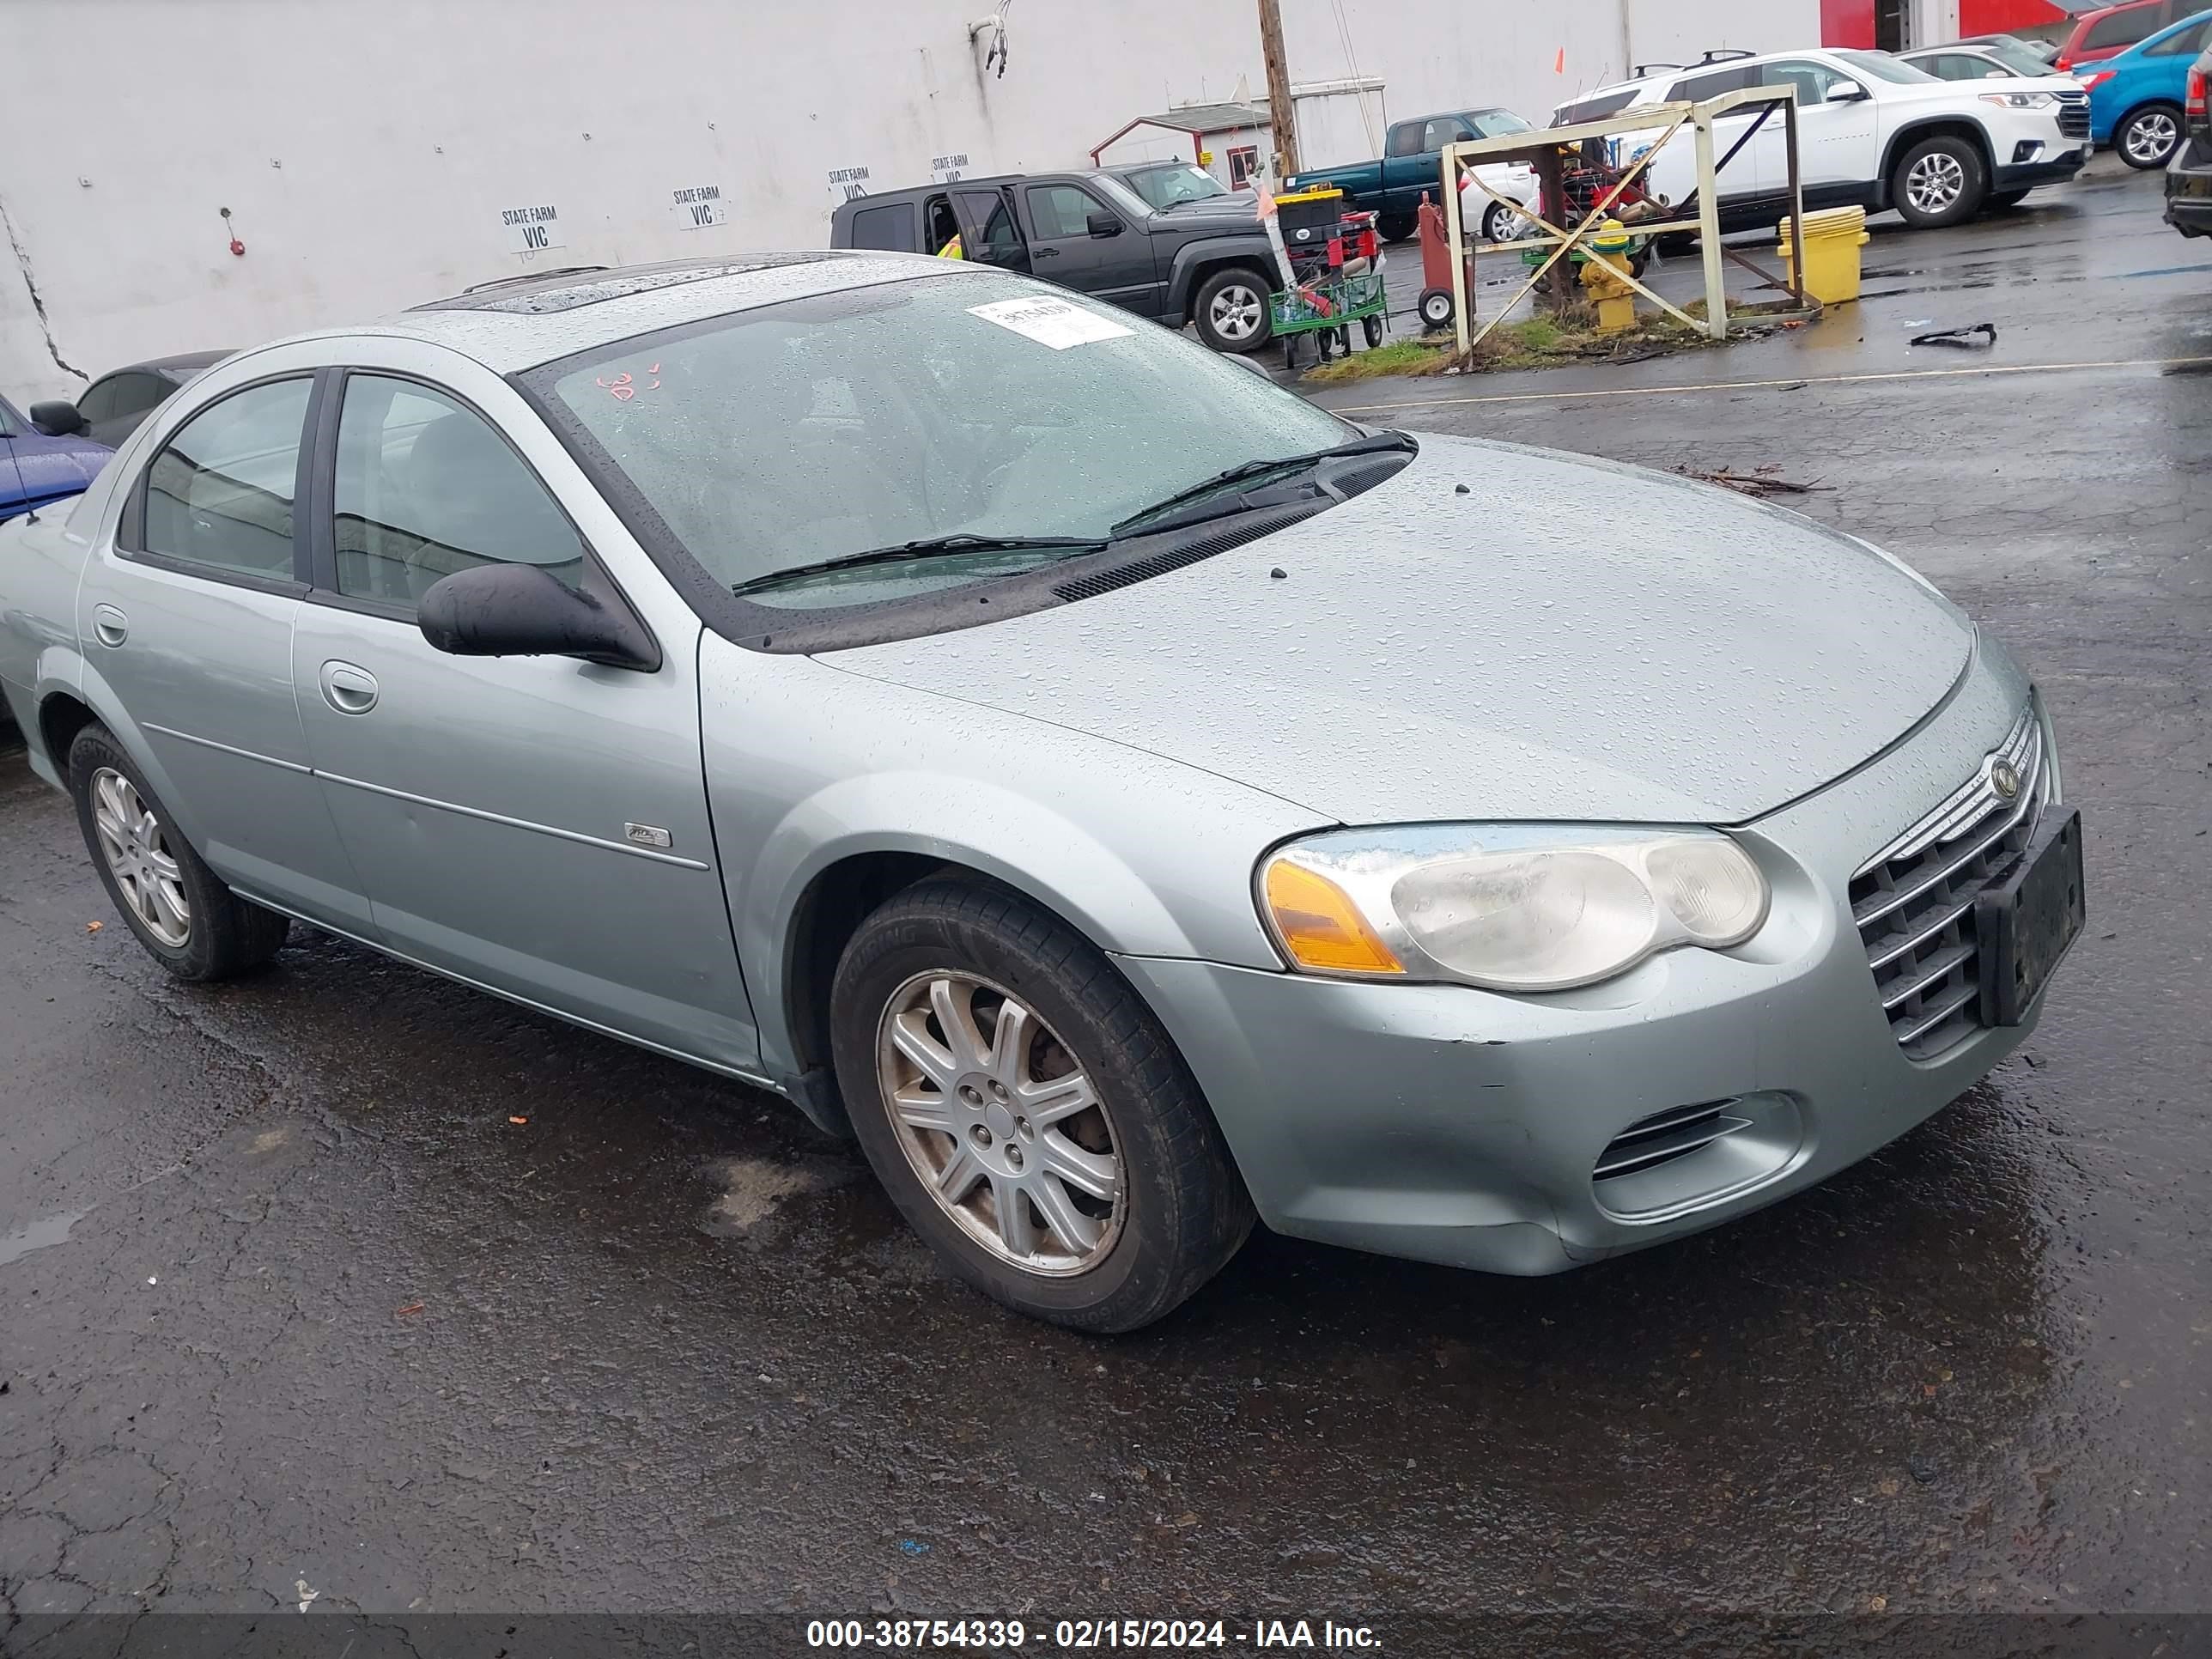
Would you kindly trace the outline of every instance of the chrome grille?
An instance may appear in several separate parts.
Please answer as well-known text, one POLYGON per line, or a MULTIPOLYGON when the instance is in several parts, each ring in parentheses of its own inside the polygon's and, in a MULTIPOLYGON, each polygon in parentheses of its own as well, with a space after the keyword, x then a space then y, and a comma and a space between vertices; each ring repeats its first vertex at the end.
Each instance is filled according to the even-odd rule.
POLYGON ((1886 1015, 1900 1048, 1915 1060, 1934 1059, 1981 1026, 1975 902, 2025 850, 2051 789, 2039 726, 2032 704, 1972 779, 1863 866, 1850 885, 1850 903, 1886 1015), (2017 793, 2008 799, 1995 781, 2003 767, 2018 777, 2017 793))
POLYGON ((2089 95, 2086 93, 2063 93, 2057 94, 2060 102, 2057 120, 2062 137, 2085 140, 2090 137, 2092 122, 2089 95))

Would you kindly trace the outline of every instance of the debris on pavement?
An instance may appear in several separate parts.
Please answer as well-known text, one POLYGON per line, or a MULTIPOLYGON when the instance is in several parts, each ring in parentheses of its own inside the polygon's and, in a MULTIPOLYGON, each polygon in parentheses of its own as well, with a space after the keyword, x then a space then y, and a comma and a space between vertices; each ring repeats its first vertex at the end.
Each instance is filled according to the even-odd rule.
POLYGON ((1803 495, 1828 490, 1833 487, 1822 484, 1801 483, 1774 476, 1775 469, 1762 466, 1746 475, 1724 467, 1716 471, 1707 471, 1684 464, 1674 469, 1679 475, 1724 488, 1748 496, 1759 497, 1778 495, 1803 495))
POLYGON ((525 1115, 510 1115, 507 1120, 511 1125, 519 1126, 526 1126, 529 1121, 529 1118, 525 1115))
POLYGON ((421 1313, 426 1308, 423 1302, 416 1301, 394 1310, 394 1316, 405 1316, 421 1313))
POLYGON ((87 922, 85 930, 88 934, 94 934, 102 931, 104 925, 102 921, 95 920, 87 922))
POLYGON ((1931 331, 1914 337, 1909 343, 1912 346, 1940 346, 1960 349, 1987 349, 1994 345, 1998 331, 1993 324, 1983 323, 1969 326, 1931 331))

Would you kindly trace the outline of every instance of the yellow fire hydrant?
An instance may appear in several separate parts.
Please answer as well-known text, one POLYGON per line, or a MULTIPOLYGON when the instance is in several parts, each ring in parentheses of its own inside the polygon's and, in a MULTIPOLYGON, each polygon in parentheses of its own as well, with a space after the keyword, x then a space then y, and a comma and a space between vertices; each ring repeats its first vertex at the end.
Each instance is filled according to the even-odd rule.
POLYGON ((1596 331, 1601 334, 1625 331, 1635 325, 1634 288, 1621 275, 1628 270, 1631 238, 1626 226, 1618 219, 1609 219, 1588 240, 1589 253, 1579 278, 1597 311, 1596 331))

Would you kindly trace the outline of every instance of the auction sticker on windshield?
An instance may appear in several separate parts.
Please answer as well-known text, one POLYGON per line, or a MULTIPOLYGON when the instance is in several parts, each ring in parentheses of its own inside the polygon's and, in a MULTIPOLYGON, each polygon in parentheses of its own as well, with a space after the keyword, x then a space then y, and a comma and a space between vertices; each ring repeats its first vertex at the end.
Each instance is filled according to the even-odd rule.
POLYGON ((989 303, 969 308, 970 313, 1056 350, 1091 343, 1133 335, 1133 330, 1076 305, 1049 296, 1035 296, 989 303))

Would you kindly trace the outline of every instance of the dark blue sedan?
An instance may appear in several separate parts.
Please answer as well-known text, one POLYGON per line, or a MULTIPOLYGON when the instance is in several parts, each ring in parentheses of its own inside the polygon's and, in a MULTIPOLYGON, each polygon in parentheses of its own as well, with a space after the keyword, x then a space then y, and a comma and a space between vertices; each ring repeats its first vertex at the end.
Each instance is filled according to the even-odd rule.
POLYGON ((50 435, 38 429, 15 405, 0 397, 0 522, 78 494, 93 480, 112 453, 108 447, 82 435, 50 435))

